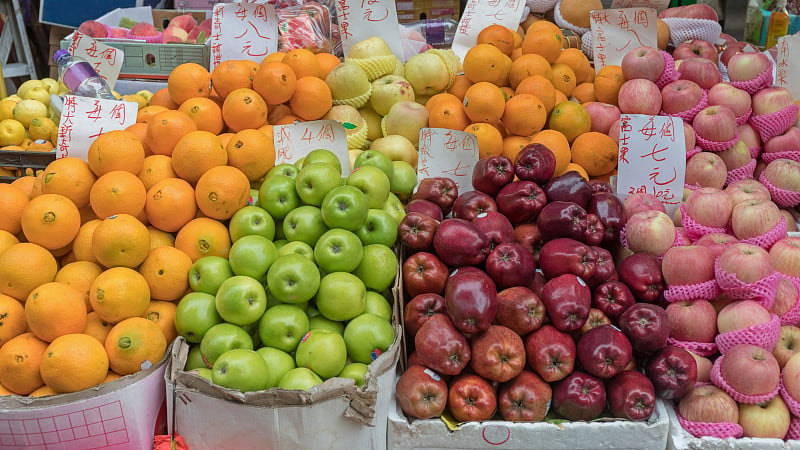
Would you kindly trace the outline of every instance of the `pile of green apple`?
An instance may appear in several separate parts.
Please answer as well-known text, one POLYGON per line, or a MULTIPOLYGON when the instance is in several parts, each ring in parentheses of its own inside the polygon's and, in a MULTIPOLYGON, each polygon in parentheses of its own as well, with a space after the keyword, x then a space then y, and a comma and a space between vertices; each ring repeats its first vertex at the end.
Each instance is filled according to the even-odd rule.
POLYGON ((343 178, 341 164, 334 153, 319 148, 295 164, 281 164, 272 169, 261 184, 256 200, 236 213, 228 223, 232 244, 227 258, 208 256, 198 259, 189 270, 190 290, 178 304, 175 321, 177 330, 191 345, 185 369, 210 380, 217 385, 245 392, 277 388, 304 391, 332 377, 352 378, 357 386, 363 386, 368 365, 389 348, 395 338, 392 317, 391 290, 399 267, 394 248, 399 223, 406 213, 398 196, 407 197, 416 183, 416 173, 410 180, 407 169, 378 151, 365 151, 353 162, 354 172, 343 178), (404 189, 391 189, 395 177, 403 180, 404 189))

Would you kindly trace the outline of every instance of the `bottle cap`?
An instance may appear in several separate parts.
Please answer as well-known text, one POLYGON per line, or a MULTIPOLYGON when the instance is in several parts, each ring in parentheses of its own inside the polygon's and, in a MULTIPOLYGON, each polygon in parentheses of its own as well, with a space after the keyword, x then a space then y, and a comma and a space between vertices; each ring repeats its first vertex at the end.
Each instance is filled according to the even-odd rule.
POLYGON ((63 49, 58 49, 53 55, 53 60, 54 62, 58 62, 58 61, 61 57, 65 55, 69 55, 69 53, 68 51, 63 49))

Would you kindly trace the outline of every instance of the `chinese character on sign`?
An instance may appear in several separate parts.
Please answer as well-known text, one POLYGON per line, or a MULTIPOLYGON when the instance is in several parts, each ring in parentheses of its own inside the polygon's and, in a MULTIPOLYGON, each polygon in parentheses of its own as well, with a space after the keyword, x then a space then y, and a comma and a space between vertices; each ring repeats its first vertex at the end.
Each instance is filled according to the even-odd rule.
POLYGON ((656 10, 651 8, 625 8, 623 9, 608 9, 591 11, 590 18, 595 65, 595 70, 598 71, 606 65, 619 65, 624 55, 633 48, 642 46, 657 47, 656 10))
POLYGON ((122 50, 115 49, 77 31, 73 33, 73 39, 68 50, 71 54, 82 58, 88 61, 96 72, 104 79, 109 86, 113 89, 120 72, 124 57, 122 50))
POLYGON ((244 3, 219 3, 214 6, 212 17, 211 70, 223 61, 233 59, 244 59, 260 63, 264 56, 277 50, 278 31, 276 14, 274 5, 268 4, 244 3))
POLYGON ((402 59, 404 55, 400 35, 400 29, 397 17, 397 8, 394 0, 336 0, 335 4, 343 50, 346 55, 351 46, 370 37, 379 37, 384 40, 395 55, 402 59))
POLYGON ((89 146, 100 134, 113 130, 122 130, 135 123, 137 114, 137 104, 133 102, 128 102, 67 95, 65 98, 58 130, 58 141, 57 158, 71 156, 86 159, 89 146))
POLYGON ((286 125, 276 125, 273 129, 274 133, 273 142, 276 153, 276 165, 283 163, 295 163, 313 150, 324 148, 329 150, 336 154, 342 164, 342 176, 348 176, 350 166, 346 135, 344 128, 341 123, 331 120, 317 120, 286 125))
POLYGON ((461 16, 451 48, 462 61, 467 51, 476 44, 478 33, 489 25, 496 24, 515 30, 519 24, 519 20, 526 2, 522 0, 468 0, 461 16))
POLYGON ((460 192, 472 191, 471 176, 472 170, 478 159, 477 142, 475 136, 467 132, 438 128, 421 128, 420 133, 418 163, 418 179, 429 177, 447 177, 455 181, 460 192))

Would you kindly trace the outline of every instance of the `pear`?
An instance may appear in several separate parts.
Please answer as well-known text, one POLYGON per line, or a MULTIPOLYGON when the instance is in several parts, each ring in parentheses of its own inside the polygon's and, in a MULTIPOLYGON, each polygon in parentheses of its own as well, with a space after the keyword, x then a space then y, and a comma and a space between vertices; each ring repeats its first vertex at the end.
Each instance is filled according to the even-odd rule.
POLYGON ((377 36, 373 36, 356 43, 349 49, 347 56, 348 59, 365 59, 374 57, 387 56, 393 55, 392 51, 383 38, 377 36))
POLYGON ((367 75, 361 67, 352 62, 345 61, 334 67, 324 80, 330 89, 334 105, 341 104, 353 106, 355 108, 359 108, 365 105, 369 99, 372 87, 367 75))
POLYGON ((414 90, 411 85, 404 77, 395 75, 386 75, 372 82, 372 91, 369 101, 371 106, 378 114, 382 116, 386 115, 394 104, 400 101, 415 101, 415 95, 414 90))
POLYGON ((416 167, 418 156, 417 151, 413 143, 407 137, 397 134, 391 134, 377 139, 372 142, 369 147, 370 150, 377 150, 386 155, 393 161, 403 161, 416 167))
POLYGON ((427 52, 423 52, 412 56, 405 64, 404 72, 404 76, 412 86, 416 96, 428 96, 443 92, 447 89, 450 83, 450 79, 447 67, 441 57, 435 54, 427 52))
POLYGON ((420 129, 428 126, 429 112, 425 107, 413 101, 400 101, 393 105, 386 116, 382 120, 382 127, 384 135, 398 134, 405 137, 416 147, 419 142, 419 133, 420 129))

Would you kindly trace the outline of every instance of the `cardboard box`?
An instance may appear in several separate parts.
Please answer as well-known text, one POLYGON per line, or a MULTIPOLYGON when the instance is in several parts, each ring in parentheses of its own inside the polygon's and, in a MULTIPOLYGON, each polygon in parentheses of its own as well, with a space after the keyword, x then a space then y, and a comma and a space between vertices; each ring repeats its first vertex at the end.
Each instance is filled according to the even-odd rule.
POLYGON ((152 448, 154 435, 159 431, 159 415, 162 421, 166 419, 160 413, 165 397, 164 375, 170 351, 169 347, 164 359, 151 368, 80 392, 37 398, 14 396, 0 397, 0 449, 28 449, 69 450, 80 448, 94 448, 128 450, 152 448))

